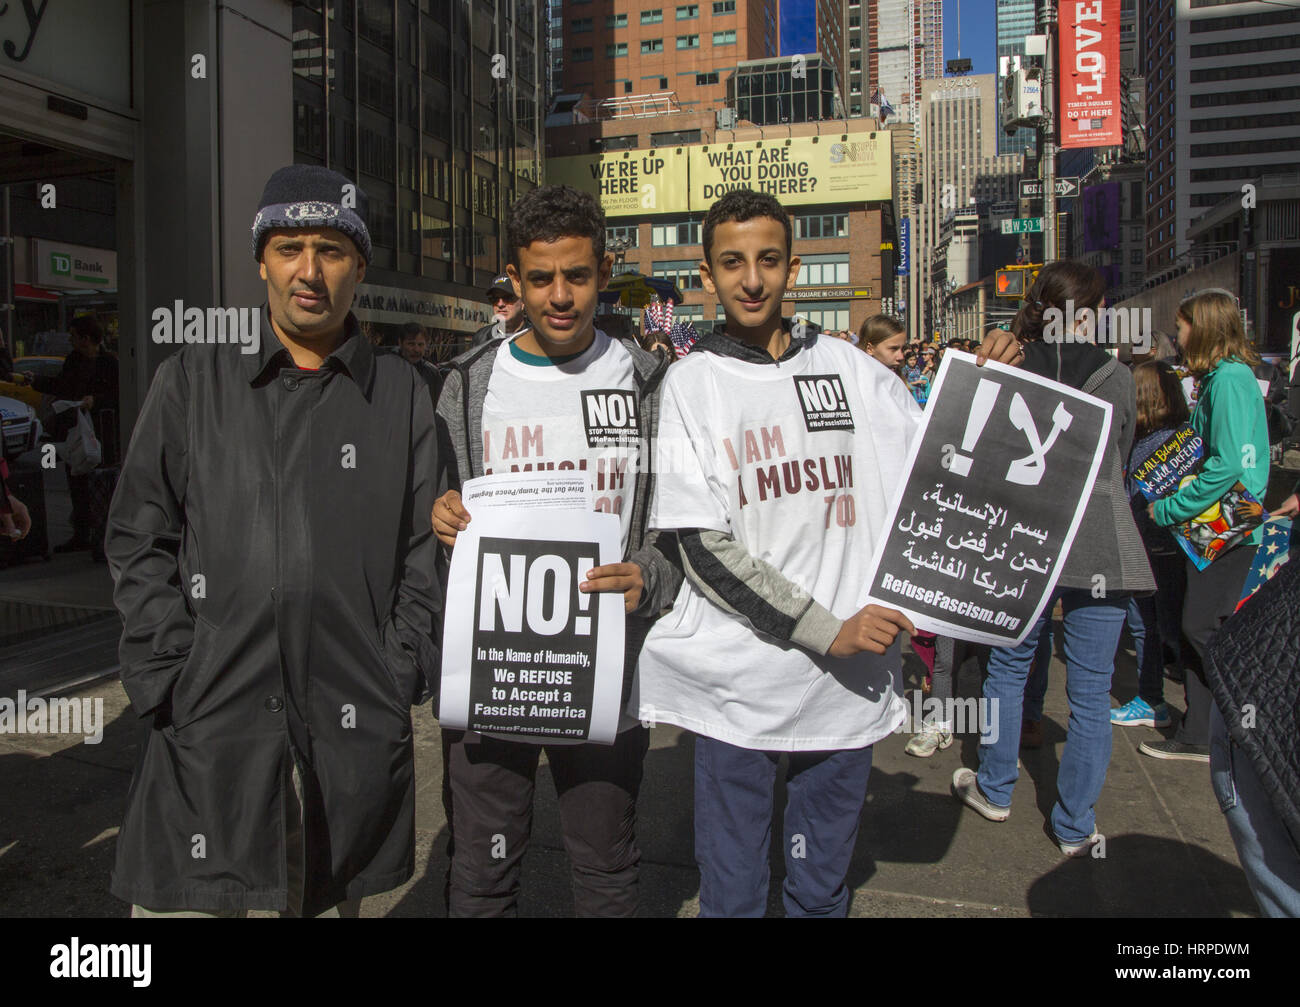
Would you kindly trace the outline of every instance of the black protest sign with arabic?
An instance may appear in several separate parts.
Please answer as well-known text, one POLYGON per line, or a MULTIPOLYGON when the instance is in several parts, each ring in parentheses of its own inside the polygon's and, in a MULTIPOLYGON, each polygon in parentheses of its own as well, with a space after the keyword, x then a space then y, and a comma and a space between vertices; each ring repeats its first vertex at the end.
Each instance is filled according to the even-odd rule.
POLYGON ((919 435, 913 439, 904 482, 896 494, 885 531, 873 557, 869 601, 904 611, 920 629, 998 647, 1022 642, 1049 598, 1080 522, 1099 469, 1111 421, 1110 404, 1059 383, 1017 369, 990 363, 978 368, 970 354, 949 351, 941 364, 919 435))

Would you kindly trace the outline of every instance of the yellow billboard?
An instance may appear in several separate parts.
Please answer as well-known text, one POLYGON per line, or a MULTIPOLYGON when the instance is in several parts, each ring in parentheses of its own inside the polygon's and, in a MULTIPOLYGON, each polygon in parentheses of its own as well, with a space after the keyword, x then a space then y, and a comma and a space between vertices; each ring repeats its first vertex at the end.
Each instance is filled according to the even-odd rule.
POLYGON ((547 184, 566 184, 596 196, 607 216, 646 215, 688 212, 687 156, 682 148, 656 148, 609 152, 597 155, 549 158, 546 162, 547 184))
POLYGON ((892 199, 891 134, 884 130, 873 133, 851 134, 846 141, 836 136, 804 137, 748 142, 718 143, 690 148, 690 191, 693 210, 705 210, 726 192, 743 187, 772 194, 786 207, 828 203, 858 203, 892 199))
POLYGON ((594 155, 551 158, 546 161, 547 184, 567 184, 596 196, 608 217, 661 215, 704 212, 726 192, 743 187, 773 194, 785 207, 888 201, 892 198, 891 133, 883 130, 873 133, 807 137, 618 151, 594 155))

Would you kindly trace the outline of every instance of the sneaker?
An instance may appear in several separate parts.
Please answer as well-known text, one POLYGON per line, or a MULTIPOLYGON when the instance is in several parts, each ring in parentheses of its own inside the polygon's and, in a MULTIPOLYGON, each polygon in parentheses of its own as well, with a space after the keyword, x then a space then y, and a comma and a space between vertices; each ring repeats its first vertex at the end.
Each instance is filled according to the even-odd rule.
POLYGON ((1006 821, 1010 813, 1010 807, 1002 807, 991 803, 979 788, 976 773, 969 768, 960 768, 953 774, 951 792, 956 799, 975 810, 988 820, 996 822, 1006 821))
POLYGON ((946 749, 952 745, 954 739, 951 730, 945 725, 925 723, 922 730, 910 739, 905 749, 908 754, 923 758, 927 758, 933 755, 936 750, 946 749))
POLYGON ((1140 697, 1136 697, 1127 703, 1110 711, 1110 723, 1122 726, 1141 726, 1159 728, 1169 727, 1172 723, 1166 704, 1160 703, 1154 708, 1140 697))
POLYGON ((1139 745, 1139 751, 1148 756, 1160 759, 1194 761, 1208 763, 1210 759, 1210 750, 1208 746, 1198 746, 1186 744, 1175 740, 1168 740, 1159 742, 1144 742, 1139 745))
POLYGON ((1044 742, 1044 736, 1041 721, 1025 719, 1022 723, 1020 747, 1027 749, 1036 749, 1041 748, 1044 742))
POLYGON ((1056 842, 1062 854, 1070 858, 1085 858, 1090 857, 1093 849, 1098 843, 1104 842, 1105 836, 1095 830, 1085 840, 1075 843, 1068 843, 1058 838, 1056 842))

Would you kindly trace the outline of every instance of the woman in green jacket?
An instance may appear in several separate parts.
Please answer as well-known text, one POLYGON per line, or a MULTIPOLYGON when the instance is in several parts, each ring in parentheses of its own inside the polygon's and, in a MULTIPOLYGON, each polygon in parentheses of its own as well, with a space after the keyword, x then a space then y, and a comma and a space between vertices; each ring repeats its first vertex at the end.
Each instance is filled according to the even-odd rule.
MULTIPOLYGON (((1177 312, 1178 339, 1188 369, 1199 382, 1199 397, 1189 423, 1204 441, 1204 462, 1195 479, 1171 495, 1152 504, 1149 512, 1157 525, 1171 525, 1196 517, 1215 505, 1238 480, 1262 502, 1268 483, 1270 458, 1264 400, 1252 369, 1261 360, 1246 339, 1236 299, 1229 291, 1214 289, 1199 292, 1181 303, 1177 312)), ((1185 679, 1187 711, 1173 739, 1159 743, 1142 742, 1139 751, 1156 758, 1209 762, 1211 696, 1203 669, 1205 650, 1220 625, 1236 608, 1260 538, 1259 528, 1200 571, 1189 559, 1182 629, 1197 658, 1185 679)))

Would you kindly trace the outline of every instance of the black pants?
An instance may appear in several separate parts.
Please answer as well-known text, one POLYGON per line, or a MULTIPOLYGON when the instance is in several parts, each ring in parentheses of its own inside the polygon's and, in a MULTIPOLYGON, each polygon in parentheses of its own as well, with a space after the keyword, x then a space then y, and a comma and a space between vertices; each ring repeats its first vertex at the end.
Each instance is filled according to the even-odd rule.
POLYGON ((65 471, 69 488, 72 513, 73 536, 77 541, 89 542, 91 538, 91 527, 89 474, 73 475, 70 467, 65 462, 65 471))
POLYGON ((467 742, 464 732, 444 731, 445 778, 449 781, 451 844, 451 864, 447 898, 448 914, 453 917, 516 916, 521 865, 531 831, 535 778, 541 750, 544 746, 557 791, 565 848, 571 862, 575 915, 590 917, 634 916, 638 905, 640 855, 635 836, 636 804, 650 731, 639 725, 618 735, 615 745, 536 745, 476 736, 467 742))
POLYGON ((1187 711, 1174 739, 1189 745, 1208 747, 1210 743, 1210 716, 1213 699, 1205 678, 1204 665, 1206 649, 1221 625, 1235 610, 1256 553, 1256 545, 1240 545, 1215 559, 1205 570, 1198 570, 1190 560, 1186 560, 1186 585, 1182 622, 1182 633, 1191 650, 1184 649, 1190 665, 1186 670, 1185 685, 1187 711))

